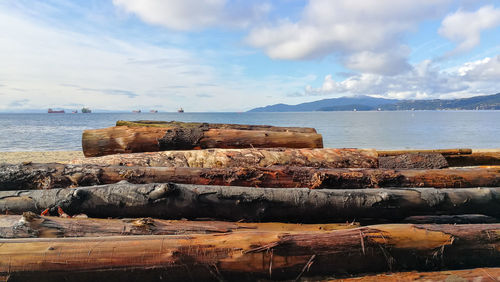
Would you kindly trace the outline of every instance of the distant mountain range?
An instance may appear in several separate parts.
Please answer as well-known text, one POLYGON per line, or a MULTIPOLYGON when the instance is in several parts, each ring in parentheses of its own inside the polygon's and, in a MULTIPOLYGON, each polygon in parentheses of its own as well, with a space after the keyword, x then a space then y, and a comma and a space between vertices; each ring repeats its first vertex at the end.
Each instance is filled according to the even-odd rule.
POLYGON ((249 112, 295 112, 318 111, 372 111, 381 110, 385 111, 404 110, 500 110, 500 93, 492 95, 477 96, 469 98, 444 100, 440 99, 426 100, 404 100, 377 98, 366 96, 343 97, 339 98, 326 99, 294 105, 278 104, 261 107, 250 110, 249 112))

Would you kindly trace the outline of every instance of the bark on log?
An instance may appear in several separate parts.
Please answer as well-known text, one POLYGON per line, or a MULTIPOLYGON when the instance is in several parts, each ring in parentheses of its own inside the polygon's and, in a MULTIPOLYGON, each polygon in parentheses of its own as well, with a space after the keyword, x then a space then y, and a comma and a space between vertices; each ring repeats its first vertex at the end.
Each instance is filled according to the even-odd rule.
POLYGON ((375 150, 367 149, 294 149, 285 148, 264 149, 215 149, 180 151, 168 151, 148 153, 122 154, 91 158, 78 159, 68 163, 75 164, 114 165, 133 166, 179 167, 203 167, 207 168, 228 167, 266 167, 274 165, 306 166, 310 167, 329 168, 378 168, 378 157, 375 150))
POLYGON ((451 270, 431 272, 405 272, 382 274, 351 278, 334 280, 338 282, 361 282, 365 281, 370 282, 392 282, 415 281, 431 281, 435 282, 439 281, 448 282, 454 281, 458 282, 473 281, 500 281, 500 268, 474 268, 476 269, 456 270, 451 270))
POLYGON ((116 126, 143 127, 167 127, 196 128, 201 128, 199 127, 214 129, 225 129, 248 130, 262 130, 266 131, 287 132, 313 133, 317 133, 314 128, 300 127, 285 127, 265 125, 256 125, 234 124, 205 123, 191 122, 169 121, 142 120, 136 121, 126 121, 120 120, 116 122, 116 126))
POLYGON ((500 167, 487 168, 417 170, 356 169, 321 169, 306 167, 288 167, 276 166, 264 168, 191 168, 111 166, 48 164, 22 164, 14 165, 2 164, 0 168, 0 190, 46 189, 110 184, 125 180, 131 183, 141 184, 148 183, 162 183, 171 182, 189 184, 281 188, 290 188, 303 187, 315 189, 348 189, 391 187, 423 187, 446 188, 500 187, 500 167))
POLYGON ((237 232, 226 234, 207 234, 140 236, 73 238, 54 238, 0 239, 0 273, 7 276, 13 281, 37 279, 35 281, 58 280, 65 278, 71 280, 119 281, 124 278, 133 279, 150 280, 163 278, 172 281, 184 281, 191 278, 202 281, 219 280, 296 279, 310 277, 344 277, 348 275, 394 271, 457 269, 496 266, 500 264, 500 224, 474 225, 428 225, 392 224, 371 226, 326 232, 237 232))
POLYGON ((436 169, 447 168, 448 164, 445 158, 439 153, 423 153, 418 152, 414 153, 408 153, 399 155, 379 157, 379 167, 389 169, 436 169))
POLYGON ((500 165, 500 152, 498 151, 496 152, 473 152, 468 155, 449 155, 445 156, 446 159, 450 167, 476 166, 489 165, 500 165))
POLYGON ((496 223, 500 222, 499 219, 489 216, 478 214, 467 214, 465 215, 434 215, 416 216, 412 216, 405 218, 403 222, 407 223, 422 224, 469 224, 492 223, 496 223))
POLYGON ((322 135, 315 133, 290 132, 225 129, 211 129, 207 127, 188 128, 180 127, 139 127, 117 126, 108 128, 91 130, 84 130, 82 137, 82 146, 85 157, 91 157, 122 153, 151 152, 171 150, 183 150, 214 148, 273 148, 278 147, 301 148, 323 148, 322 135))
POLYGON ((457 149, 427 149, 420 150, 422 149, 412 150, 377 150, 378 154, 380 157, 401 155, 412 153, 422 153, 426 154, 433 153, 438 153, 443 155, 455 155, 470 154, 472 153, 472 149, 466 148, 461 148, 457 149))
POLYGON ((224 233, 253 231, 307 232, 312 231, 322 232, 360 227, 357 223, 309 224, 269 223, 250 223, 215 221, 166 220, 147 218, 113 219, 79 218, 70 218, 46 216, 40 216, 31 212, 26 212, 21 215, 0 215, 0 238, 25 238, 36 237, 40 238, 67 237, 93 237, 135 235, 167 235, 224 233))
POLYGON ((417 215, 445 215, 477 213, 500 218, 500 188, 433 189, 435 188, 332 190, 328 189, 314 190, 303 188, 291 188, 287 189, 234 187, 176 184, 131 184, 123 182, 115 184, 71 189, 0 191, 0 213, 21 214, 26 211, 40 213, 47 208, 54 216, 60 206, 69 215, 84 213, 91 217, 148 217, 172 219, 185 218, 189 219, 206 218, 229 220, 297 222, 308 223, 357 221, 362 222, 376 222, 399 221, 407 217, 417 215))

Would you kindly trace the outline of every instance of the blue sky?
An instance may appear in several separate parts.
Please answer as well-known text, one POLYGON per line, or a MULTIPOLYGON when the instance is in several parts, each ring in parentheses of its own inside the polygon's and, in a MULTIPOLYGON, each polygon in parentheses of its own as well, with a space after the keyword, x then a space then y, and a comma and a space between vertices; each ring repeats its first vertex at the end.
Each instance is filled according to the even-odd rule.
POLYGON ((77 1, 55 0, 43 1, 7 0, 0 3, 0 111, 57 108, 77 109, 83 106, 106 110, 156 109, 162 111, 174 111, 181 106, 188 111, 244 111, 255 107, 282 102, 292 104, 342 96, 365 95, 380 97, 417 99, 469 97, 500 92, 500 5, 499 1, 401 0, 278 0, 274 1, 214 0, 85 0, 77 1))

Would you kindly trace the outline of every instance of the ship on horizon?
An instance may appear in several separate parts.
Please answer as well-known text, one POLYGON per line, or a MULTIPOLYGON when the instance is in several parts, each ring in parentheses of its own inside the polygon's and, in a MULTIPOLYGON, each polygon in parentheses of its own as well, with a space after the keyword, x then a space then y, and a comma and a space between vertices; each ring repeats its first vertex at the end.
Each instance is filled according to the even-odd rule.
POLYGON ((182 107, 181 107, 176 111, 179 113, 184 113, 184 111, 182 107))
POLYGON ((54 110, 51 108, 49 108, 48 111, 48 113, 65 113, 65 111, 63 110, 54 110))
POLYGON ((141 110, 133 110, 132 113, 141 113, 141 110))

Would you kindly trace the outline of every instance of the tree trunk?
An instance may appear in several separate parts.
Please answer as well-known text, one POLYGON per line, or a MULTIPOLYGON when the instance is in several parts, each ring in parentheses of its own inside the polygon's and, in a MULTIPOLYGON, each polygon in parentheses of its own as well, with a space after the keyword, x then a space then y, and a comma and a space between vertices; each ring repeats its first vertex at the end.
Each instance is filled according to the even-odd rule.
POLYGON ((40 213, 46 209, 55 215, 59 206, 70 215, 84 213, 91 217, 149 217, 173 219, 188 218, 186 219, 207 218, 230 220, 299 222, 306 223, 359 221, 369 222, 400 221, 409 216, 422 215, 482 214, 494 217, 500 217, 500 188, 433 189, 435 188, 391 189, 325 190, 313 190, 305 188, 291 188, 287 189, 234 187, 179 184, 131 184, 123 182, 109 185, 68 189, 0 191, 0 213, 21 214, 26 211, 40 213))
POLYGON ((377 150, 378 154, 380 157, 402 155, 412 153, 422 153, 426 154, 433 153, 438 153, 444 155, 455 155, 470 154, 472 153, 472 149, 466 148, 462 148, 458 149, 430 149, 424 150, 426 149, 420 150, 377 150))
POLYGON ((413 281, 457 281, 455 282, 464 281, 490 281, 492 282, 500 280, 500 268, 474 268, 476 269, 456 270, 451 270, 431 272, 405 272, 371 275, 353 278, 341 279, 340 282, 390 282, 413 281))
POLYGON ((500 150, 495 152, 474 152, 468 155, 449 155, 445 156, 446 159, 450 167, 476 166, 496 165, 500 165, 500 150))
POLYGON ((43 216, 39 216, 31 212, 25 212, 22 216, 18 215, 0 215, 0 238, 25 238, 36 237, 40 238, 57 237, 93 237, 135 235, 170 235, 224 233, 250 231, 274 231, 291 232, 328 231, 360 227, 359 224, 349 223, 319 224, 261 223, 223 222, 225 221, 197 221, 175 220, 166 220, 147 218, 115 219, 106 219, 84 218, 77 217, 73 218, 43 216))
POLYGON ((203 167, 207 168, 228 167, 266 167, 274 165, 306 166, 310 167, 329 168, 378 168, 378 157, 375 150, 367 149, 302 149, 276 148, 274 149, 215 149, 180 151, 168 151, 148 153, 123 154, 91 158, 78 159, 70 162, 72 164, 116 165, 131 166, 182 167, 203 167))
POLYGON ((132 121, 126 121, 120 120, 116 122, 116 126, 143 127, 165 127, 196 128, 200 128, 200 127, 212 129, 225 129, 248 130, 261 130, 265 131, 286 132, 313 133, 317 133, 314 128, 298 127, 284 127, 265 125, 256 125, 234 124, 203 123, 193 122, 165 121, 146 120, 132 121))
POLYGON ((493 187, 500 186, 500 167, 494 168, 483 168, 416 170, 359 169, 321 169, 306 167, 288 167, 276 166, 263 168, 190 168, 154 167, 102 166, 88 165, 81 166, 58 164, 24 164, 14 165, 2 164, 0 168, 0 190, 46 189, 110 184, 125 180, 131 183, 141 184, 146 183, 162 183, 171 182, 189 184, 258 187, 289 188, 303 187, 317 189, 348 189, 394 187, 423 187, 448 188, 493 187))
POLYGON ((13 281, 37 280, 112 281, 134 280, 151 281, 156 278, 172 281, 184 281, 191 278, 201 281, 216 280, 298 279, 308 277, 344 277, 348 275, 394 271, 456 269, 496 266, 500 264, 500 224, 472 225, 428 225, 392 224, 371 226, 326 232, 286 232, 274 231, 236 232, 225 234, 205 234, 72 238, 54 238, 0 239, 0 272, 13 281))
POLYGON ((84 130, 82 137, 82 146, 85 157, 91 157, 123 153, 150 152, 172 150, 183 150, 213 148, 272 148, 279 147, 302 148, 323 148, 322 136, 316 133, 286 132, 257 130, 211 129, 207 127, 195 127, 191 128, 181 127, 138 127, 118 126, 109 128, 90 130, 84 130))

